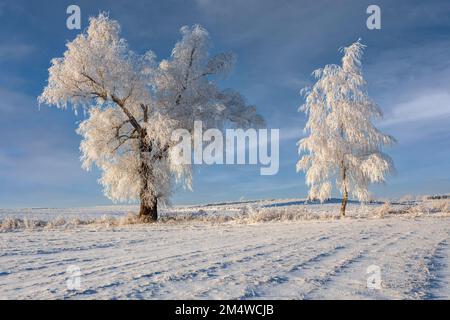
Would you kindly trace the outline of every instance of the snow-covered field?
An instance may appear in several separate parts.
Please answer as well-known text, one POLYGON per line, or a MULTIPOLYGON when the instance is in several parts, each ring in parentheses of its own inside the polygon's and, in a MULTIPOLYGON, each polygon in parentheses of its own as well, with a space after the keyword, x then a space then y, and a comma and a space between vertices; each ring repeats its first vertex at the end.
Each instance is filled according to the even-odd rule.
POLYGON ((391 205, 373 204, 365 206, 350 203, 348 217, 338 220, 339 206, 336 200, 325 204, 305 204, 303 200, 293 199, 207 205, 163 210, 163 221, 152 225, 126 224, 132 221, 118 218, 137 209, 133 207, 101 207, 77 209, 0 209, 0 299, 203 299, 450 299, 450 218, 448 202, 436 201, 400 203, 391 205), (67 280, 74 280, 70 266, 80 267, 81 276, 79 290, 68 290, 67 280), (381 288, 367 288, 367 279, 377 275, 376 270, 380 270, 381 288))

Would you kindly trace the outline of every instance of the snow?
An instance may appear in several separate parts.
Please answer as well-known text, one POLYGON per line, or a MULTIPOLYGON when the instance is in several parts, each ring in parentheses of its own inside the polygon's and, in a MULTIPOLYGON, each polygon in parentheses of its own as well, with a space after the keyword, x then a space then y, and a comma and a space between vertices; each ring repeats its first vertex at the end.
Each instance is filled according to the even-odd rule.
POLYGON ((85 219, 98 219, 96 223, 81 225, 56 225, 32 228, 2 229, 0 233, 0 299, 282 299, 450 299, 450 216, 447 207, 439 211, 433 201, 417 202, 411 207, 411 202, 392 205, 382 219, 378 213, 382 205, 372 204, 362 207, 356 203, 349 203, 347 218, 339 219, 339 204, 336 200, 325 204, 305 204, 304 200, 288 199, 169 208, 163 210, 162 218, 190 214, 190 219, 170 220, 153 224, 107 225, 98 222, 100 216, 118 217, 128 212, 137 211, 135 206, 77 208, 67 209, 1 209, 0 220, 11 218, 31 218, 50 221, 58 216, 70 221, 73 217, 85 219), (81 272, 81 287, 77 290, 67 290, 68 266, 78 266, 81 272), (367 268, 374 265, 380 267, 381 289, 367 289, 367 268), (286 215, 276 215, 277 212, 293 212, 307 218, 295 219, 286 215), (235 217, 226 221, 201 219, 200 217, 235 217), (256 213, 267 216, 262 220, 256 213))

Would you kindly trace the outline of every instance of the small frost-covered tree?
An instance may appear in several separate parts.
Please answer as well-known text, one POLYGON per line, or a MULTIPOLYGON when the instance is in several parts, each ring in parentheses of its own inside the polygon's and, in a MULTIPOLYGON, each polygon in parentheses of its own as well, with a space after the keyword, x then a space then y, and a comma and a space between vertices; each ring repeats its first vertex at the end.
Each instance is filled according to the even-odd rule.
POLYGON ((222 91, 210 80, 213 75, 225 74, 231 69, 234 59, 232 54, 223 54, 210 58, 208 54, 209 36, 205 29, 199 26, 181 28, 182 38, 175 46, 171 58, 158 64, 151 50, 141 56, 130 50, 126 41, 120 37, 120 25, 103 13, 97 17, 91 18, 88 29, 66 45, 67 49, 62 58, 53 59, 49 72, 48 84, 39 98, 40 102, 66 109, 69 104, 76 111, 82 107, 88 118, 81 122, 77 131, 83 138, 81 145, 83 167, 88 170, 95 164, 102 172, 100 182, 104 188, 105 195, 114 201, 140 201, 140 217, 145 222, 157 220, 157 205, 168 201, 176 181, 190 188, 192 177, 192 167, 175 160, 170 150, 176 142, 171 141, 172 130, 180 128, 192 131, 194 120, 200 120, 209 126, 223 126, 228 123, 239 125, 259 125, 264 122, 252 106, 247 106, 240 95, 232 91, 222 91))
POLYGON ((317 81, 312 88, 302 89, 305 96, 305 104, 299 109, 308 115, 305 131, 310 134, 298 142, 299 152, 303 154, 297 165, 297 171, 302 170, 306 172, 306 183, 310 187, 309 198, 323 200, 330 198, 332 191, 332 181, 335 180, 337 189, 342 193, 341 215, 344 216, 349 193, 361 201, 367 201, 369 197, 368 187, 370 183, 385 181, 386 174, 393 169, 393 163, 390 157, 383 153, 380 149, 385 145, 389 145, 395 142, 394 138, 379 131, 372 123, 373 119, 382 117, 381 111, 368 95, 365 81, 362 74, 361 59, 365 46, 359 40, 348 47, 342 49, 343 54, 342 65, 327 65, 321 69, 315 70, 313 74, 317 81))

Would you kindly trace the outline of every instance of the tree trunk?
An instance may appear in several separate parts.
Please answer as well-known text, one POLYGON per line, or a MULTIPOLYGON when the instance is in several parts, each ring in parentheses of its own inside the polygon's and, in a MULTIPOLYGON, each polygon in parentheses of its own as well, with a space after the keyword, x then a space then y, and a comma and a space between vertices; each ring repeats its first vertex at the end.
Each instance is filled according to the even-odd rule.
MULTIPOLYGON (((157 210, 157 197, 153 195, 154 196, 149 197, 149 179, 152 175, 151 169, 147 163, 146 154, 151 150, 149 146, 145 141, 146 131, 142 129, 141 133, 140 148, 141 155, 140 174, 142 181, 140 193, 140 205, 139 218, 142 222, 147 223, 152 222, 156 222, 158 217, 157 210)), ((154 194, 154 192, 151 193, 154 194)))
POLYGON ((346 169, 343 163, 342 164, 342 179, 344 186, 343 199, 342 197, 341 208, 340 213, 341 217, 345 217, 345 212, 348 198, 348 194, 346 173, 346 169))
POLYGON ((142 194, 141 197, 141 201, 139 215, 139 219, 143 222, 145 223, 156 222, 158 218, 157 209, 157 199, 156 197, 150 200, 151 201, 146 200, 148 199, 142 198, 142 194))
POLYGON ((340 213, 341 215, 341 217, 345 217, 345 213, 348 197, 348 192, 346 186, 345 188, 342 200, 340 213))

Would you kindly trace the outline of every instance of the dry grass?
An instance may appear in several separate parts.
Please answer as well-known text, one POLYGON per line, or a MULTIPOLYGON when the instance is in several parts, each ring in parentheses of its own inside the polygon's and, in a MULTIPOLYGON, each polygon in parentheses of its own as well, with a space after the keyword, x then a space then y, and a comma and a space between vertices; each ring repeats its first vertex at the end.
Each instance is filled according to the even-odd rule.
MULTIPOLYGON (((202 209, 170 215, 162 215, 156 224, 206 223, 211 224, 219 224, 230 223, 245 224, 278 222, 322 220, 331 220, 340 219, 338 207, 328 210, 313 210, 307 205, 292 205, 294 206, 278 207, 246 206, 241 208, 239 212, 229 215, 217 213, 207 212, 202 209)), ((20 219, 8 217, 0 221, 0 232, 7 232, 23 230, 38 230, 75 228, 82 226, 87 226, 97 228, 112 228, 138 224, 142 224, 137 214, 129 213, 121 217, 116 217, 105 215, 95 219, 78 219, 67 220, 61 216, 49 221, 26 219, 20 219)), ((400 215, 413 218, 423 216, 450 217, 450 201, 446 198, 437 200, 419 201, 412 203, 395 204, 385 201, 382 205, 354 206, 347 211, 346 219, 373 218, 383 218, 400 215)))

